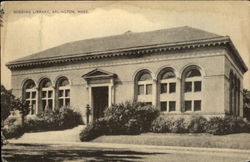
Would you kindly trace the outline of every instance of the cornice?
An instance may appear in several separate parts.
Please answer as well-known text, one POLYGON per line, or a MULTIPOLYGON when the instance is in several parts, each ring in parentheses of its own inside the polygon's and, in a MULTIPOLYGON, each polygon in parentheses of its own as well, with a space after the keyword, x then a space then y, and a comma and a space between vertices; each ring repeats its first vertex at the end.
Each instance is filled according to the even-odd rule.
POLYGON ((37 69, 33 69, 18 71, 14 71, 12 74, 12 76, 16 76, 23 75, 32 74, 49 73, 61 71, 65 71, 78 70, 84 69, 101 68, 105 66, 106 67, 110 67, 122 65, 126 65, 135 64, 133 65, 144 63, 156 63, 160 61, 175 60, 181 60, 186 59, 195 58, 198 56, 200 57, 198 58, 209 57, 219 56, 223 56, 225 55, 224 51, 220 51, 222 50, 218 51, 214 51, 194 52, 190 53, 187 55, 173 55, 170 57, 161 57, 159 58, 155 57, 144 59, 130 60, 119 62, 104 62, 96 64, 79 64, 76 66, 70 66, 64 67, 58 66, 54 68, 50 69, 42 68, 37 69))
POLYGON ((22 68, 29 68, 43 66, 50 66, 54 64, 59 64, 72 62, 71 63, 75 62, 100 59, 106 58, 123 56, 136 55, 142 55, 146 54, 163 52, 172 51, 176 51, 185 49, 189 49, 205 47, 217 46, 224 45, 230 43, 230 39, 226 36, 227 37, 221 37, 210 39, 185 42, 179 42, 166 44, 150 45, 152 46, 136 47, 130 48, 117 50, 91 53, 85 54, 78 54, 61 57, 49 58, 44 59, 15 62, 10 62, 5 65, 9 68, 9 69, 14 70, 22 68))
POLYGON ((248 71, 248 68, 241 57, 238 51, 234 45, 231 39, 229 37, 229 44, 228 42, 229 48, 229 50, 232 51, 232 55, 234 56, 231 56, 235 59, 236 63, 241 69, 241 71, 246 72, 248 71))

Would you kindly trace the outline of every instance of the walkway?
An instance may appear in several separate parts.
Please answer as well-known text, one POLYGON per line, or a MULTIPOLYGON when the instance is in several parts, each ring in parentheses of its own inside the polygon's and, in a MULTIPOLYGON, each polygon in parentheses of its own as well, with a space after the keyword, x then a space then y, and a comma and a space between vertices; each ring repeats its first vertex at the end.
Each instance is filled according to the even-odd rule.
POLYGON ((84 125, 80 125, 76 127, 71 129, 62 130, 54 131, 40 132, 30 133, 26 133, 21 137, 17 139, 14 139, 8 140, 11 144, 11 142, 18 143, 29 143, 33 141, 37 142, 35 143, 52 142, 80 142, 79 135, 79 134, 83 128, 84 129, 85 126, 84 125))

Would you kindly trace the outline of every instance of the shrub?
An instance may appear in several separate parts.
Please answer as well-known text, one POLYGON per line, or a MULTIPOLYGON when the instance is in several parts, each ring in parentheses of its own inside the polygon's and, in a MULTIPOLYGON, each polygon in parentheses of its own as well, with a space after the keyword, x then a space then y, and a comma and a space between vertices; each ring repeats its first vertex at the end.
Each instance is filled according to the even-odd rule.
POLYGON ((230 133, 230 127, 228 121, 227 122, 224 118, 218 117, 212 117, 208 122, 207 129, 206 127, 206 132, 214 135, 224 135, 230 133))
POLYGON ((82 124, 82 119, 80 114, 69 108, 61 108, 61 109, 54 111, 47 111, 40 114, 36 116, 27 116, 24 123, 25 123, 25 130, 28 131, 39 131, 58 130, 67 129, 72 128, 77 125, 82 124))
POLYGON ((231 133, 246 133, 250 132, 250 126, 247 120, 242 119, 244 118, 241 118, 237 117, 239 118, 231 117, 227 117, 226 116, 225 121, 228 125, 230 134, 231 133))
POLYGON ((185 133, 189 132, 190 122, 191 122, 189 118, 185 118, 181 116, 176 117, 172 117, 164 115, 160 116, 155 120, 152 122, 151 129, 153 132, 160 133, 169 133, 167 132, 176 133, 185 133))
POLYGON ((167 132, 176 133, 209 133, 215 135, 222 135, 232 133, 242 133, 244 132, 249 133, 250 131, 250 125, 248 121, 244 119, 240 118, 228 117, 213 117, 208 120, 205 118, 201 116, 194 116, 185 118, 183 117, 174 117, 164 116, 162 115, 155 119, 152 123, 151 127, 151 131, 157 133, 169 133, 167 132))
POLYGON ((89 141, 98 137, 102 135, 106 134, 107 129, 106 128, 107 120, 103 118, 101 118, 93 122, 88 125, 87 126, 86 128, 82 130, 79 136, 80 136, 80 140, 83 141, 89 141))
POLYGON ((241 118, 229 117, 221 118, 223 117, 212 117, 208 122, 207 129, 207 133, 213 134, 216 135, 221 135, 233 133, 239 133, 250 132, 250 127, 249 123, 241 118))
POLYGON ((149 131, 152 121, 157 117, 159 113, 156 109, 151 106, 144 103, 134 102, 125 102, 125 103, 113 105, 105 110, 104 115, 104 117, 97 120, 89 124, 80 134, 80 140, 83 141, 88 141, 105 134, 111 135, 124 134, 140 134, 138 133, 149 131))
POLYGON ((13 138, 17 138, 21 137, 24 133, 24 129, 22 125, 21 118, 21 116, 17 115, 10 115, 4 122, 4 126, 2 132, 5 138, 8 139, 13 138))
POLYGON ((128 121, 129 122, 125 124, 126 130, 126 134, 132 134, 133 135, 140 134, 140 130, 141 130, 139 122, 138 123, 137 119, 131 119, 128 121))
POLYGON ((207 119, 201 116, 193 116, 190 122, 189 128, 188 129, 190 133, 202 133, 206 132, 206 130, 208 123, 207 119))
POLYGON ((152 131, 156 133, 164 133, 171 132, 170 129, 172 123, 171 122, 172 119, 167 117, 168 116, 164 116, 162 115, 158 117, 152 122, 151 128, 151 132, 152 131))
POLYGON ((190 122, 190 120, 188 120, 182 117, 178 118, 177 119, 172 121, 172 125, 171 125, 170 129, 172 133, 185 133, 189 132, 188 130, 190 122))
POLYGON ((24 134, 24 130, 22 125, 20 124, 16 125, 13 125, 3 129, 3 134, 6 139, 14 138, 18 138, 22 136, 24 134))
POLYGON ((11 110, 9 105, 11 104, 12 100, 14 100, 14 95, 13 95, 11 90, 7 90, 1 83, 1 124, 2 122, 2 121, 6 119, 10 114, 10 112, 11 110))
POLYGON ((25 128, 25 132, 30 132, 37 131, 48 130, 48 122, 41 118, 37 116, 27 116, 25 119, 24 123, 25 127, 23 128, 25 128))
POLYGON ((109 132, 112 132, 118 134, 135 134, 135 132, 145 132, 149 131, 152 121, 159 115, 159 111, 151 106, 152 105, 147 105, 146 103, 136 102, 125 102, 125 103, 114 105, 113 105, 105 110, 104 116, 110 121, 109 124, 109 132))
POLYGON ((80 114, 80 113, 77 112, 69 108, 61 108, 60 110, 59 108, 59 113, 55 113, 58 115, 58 126, 64 129, 67 128, 71 128, 78 125, 83 123, 82 118, 80 114))

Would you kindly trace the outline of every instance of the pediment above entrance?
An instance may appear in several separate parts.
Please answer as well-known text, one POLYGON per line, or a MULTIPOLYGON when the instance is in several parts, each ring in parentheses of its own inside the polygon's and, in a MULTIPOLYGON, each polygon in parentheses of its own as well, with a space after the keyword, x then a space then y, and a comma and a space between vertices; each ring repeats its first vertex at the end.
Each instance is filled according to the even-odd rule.
POLYGON ((87 73, 82 76, 85 80, 91 79, 106 78, 114 78, 116 75, 114 73, 108 72, 100 69, 97 69, 93 70, 87 73))

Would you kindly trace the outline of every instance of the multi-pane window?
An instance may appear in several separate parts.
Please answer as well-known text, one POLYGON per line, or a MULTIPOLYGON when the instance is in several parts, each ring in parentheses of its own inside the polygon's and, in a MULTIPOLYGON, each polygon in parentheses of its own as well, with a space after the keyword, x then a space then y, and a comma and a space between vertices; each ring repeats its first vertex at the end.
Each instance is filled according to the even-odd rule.
POLYGON ((169 112, 176 111, 176 102, 174 101, 169 101, 169 112))
POLYGON ((233 112, 234 102, 233 97, 234 99, 234 92, 233 94, 234 90, 233 92, 234 87, 233 78, 233 73, 231 70, 230 75, 230 79, 229 94, 229 98, 230 96, 229 101, 229 106, 230 110, 229 108, 229 112, 232 116, 233 112))
POLYGON ((162 83, 161 86, 161 95, 163 93, 167 93, 167 91, 168 87, 167 89, 168 84, 166 83, 162 83))
POLYGON ((48 110, 52 110, 53 108, 53 93, 54 93, 51 81, 47 79, 45 79, 42 83, 41 95, 42 105, 42 109, 43 111, 48 110))
POLYGON ((159 75, 159 82, 160 100, 160 105, 161 111, 171 112, 176 110, 176 77, 174 73, 171 69, 164 69, 159 75))
POLYGON ((164 101, 160 102, 160 105, 161 111, 170 112, 176 111, 176 101, 172 101, 166 102, 168 101, 164 101))
POLYGON ((185 82, 184 88, 185 86, 185 92, 191 92, 192 90, 192 82, 185 82))
POLYGON ((160 88, 161 94, 166 93, 174 93, 176 90, 175 75, 171 70, 167 70, 169 71, 165 71, 160 78, 160 88))
POLYGON ((201 109, 201 100, 194 100, 194 111, 200 111, 201 109))
POLYGON ((175 93, 176 91, 176 83, 169 83, 169 93, 175 93))
POLYGON ((194 101, 190 100, 186 100, 184 103, 185 112, 186 111, 201 111, 201 100, 192 100, 194 101))
POLYGON ((152 84, 146 84, 146 95, 148 95, 152 94, 152 84))
POLYGON ((64 106, 70 106, 70 91, 69 82, 66 78, 62 78, 64 79, 59 80, 58 89, 58 107, 60 108, 64 106))
POLYGON ((201 73, 200 74, 199 70, 195 69, 191 69, 193 70, 188 71, 185 77, 184 88, 184 92, 200 92, 202 90, 201 73))
POLYGON ((187 71, 184 76, 184 104, 183 104, 185 112, 186 111, 201 111, 202 107, 202 102, 201 100, 202 96, 201 91, 202 93, 202 79, 201 74, 199 70, 195 68, 192 68, 187 71))
POLYGON ((240 109, 240 87, 241 89, 240 81, 236 74, 232 73, 234 72, 232 70, 230 73, 230 79, 229 94, 229 98, 230 96, 229 101, 230 107, 229 112, 231 115, 238 116, 240 112, 239 113, 240 109))
POLYGON ((28 80, 30 81, 26 81, 28 82, 26 83, 24 89, 25 87, 25 100, 29 103, 30 107, 30 114, 34 114, 36 109, 37 100, 36 96, 37 94, 35 86, 35 84, 32 80, 28 80))
POLYGON ((150 74, 148 73, 143 73, 139 79, 138 84, 138 95, 151 95, 152 93, 152 78, 150 74))
POLYGON ((192 101, 185 101, 185 111, 191 111, 192 109, 192 101))
POLYGON ((152 102, 145 102, 146 105, 148 105, 152 106, 152 102))
POLYGON ((138 85, 138 95, 143 95, 144 93, 144 85, 138 85))
POLYGON ((152 103, 152 78, 150 73, 146 71, 139 73, 139 78, 138 76, 136 83, 137 81, 137 100, 141 102, 145 102, 153 104, 152 103))
POLYGON ((161 111, 167 111, 167 102, 161 102, 161 111))
POLYGON ((200 92, 201 90, 201 81, 194 81, 194 92, 200 92))

